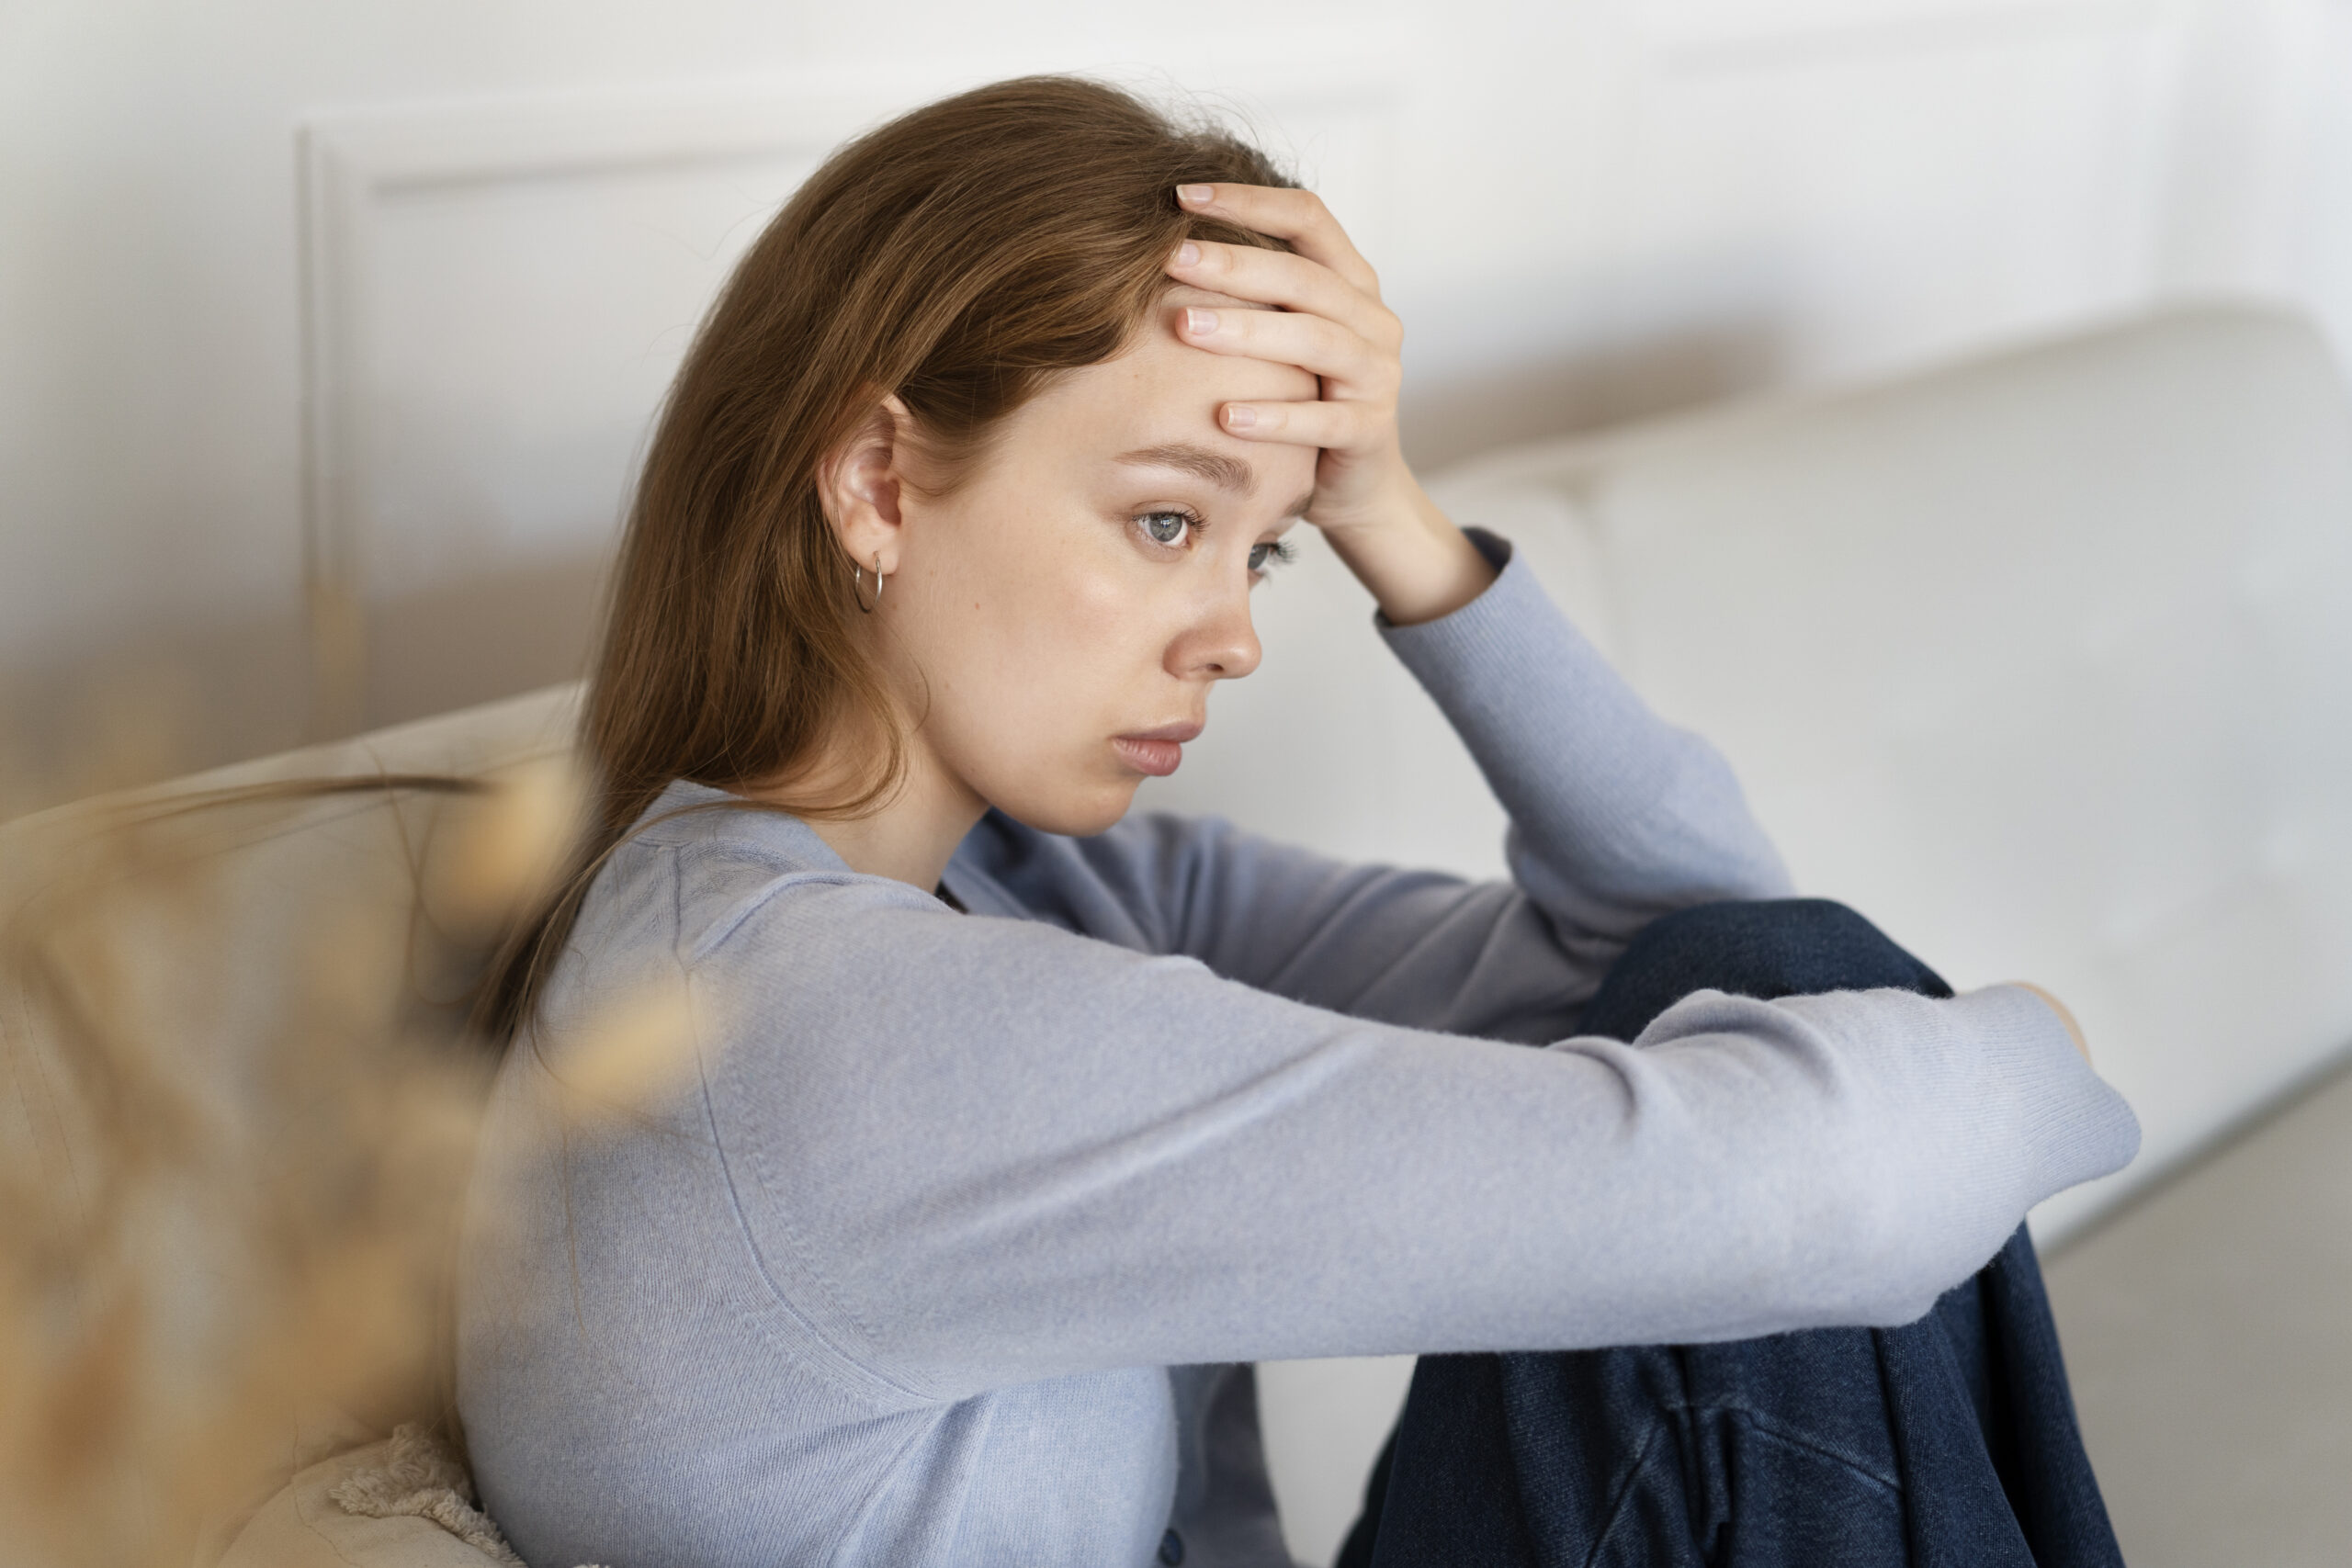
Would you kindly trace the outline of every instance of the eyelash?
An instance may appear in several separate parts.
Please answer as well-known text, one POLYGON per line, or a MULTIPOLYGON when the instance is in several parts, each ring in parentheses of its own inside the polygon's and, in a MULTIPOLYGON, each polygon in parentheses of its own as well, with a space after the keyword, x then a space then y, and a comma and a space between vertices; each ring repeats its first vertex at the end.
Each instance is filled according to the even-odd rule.
MULTIPOLYGON (((1186 538, 1206 530, 1207 523, 1194 513, 1182 508, 1156 508, 1135 515, 1134 525, 1148 545, 1166 549, 1182 548, 1181 545, 1152 538, 1146 524, 1152 518, 1173 517, 1182 519, 1186 528, 1186 538)), ((1253 547, 1251 570, 1261 577, 1268 570, 1291 564, 1297 557, 1297 547, 1285 540, 1263 541, 1253 547)))

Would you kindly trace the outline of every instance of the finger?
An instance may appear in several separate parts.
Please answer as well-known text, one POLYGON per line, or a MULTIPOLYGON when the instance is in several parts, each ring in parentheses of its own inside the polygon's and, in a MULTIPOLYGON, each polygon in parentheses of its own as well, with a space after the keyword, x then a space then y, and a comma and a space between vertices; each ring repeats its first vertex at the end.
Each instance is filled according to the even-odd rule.
POLYGON ((2052 992, 2031 982, 2017 981, 2011 983, 2035 996, 2057 1016, 2065 1028, 2075 1046, 2087 1063, 2091 1060, 2091 1053, 2082 1028, 2071 1010, 2052 992))
POLYGON ((1296 254, 1207 241, 1185 241, 1172 255, 1166 268, 1170 276, 1199 288, 1337 321, 1372 342, 1394 348, 1402 343, 1402 325, 1392 312, 1324 265, 1296 254))
POLYGON ((1350 388, 1358 397, 1395 390, 1396 363, 1358 334, 1324 317, 1310 314, 1228 308, 1184 307, 1179 311, 1178 332, 1186 343, 1214 352, 1248 356, 1295 366, 1350 388))
POLYGON ((1227 433, 1240 438, 1346 451, 1373 444, 1384 422, 1364 403, 1319 401, 1227 403, 1219 410, 1219 423, 1227 433))
POLYGON ((1230 219, 1247 228, 1289 242, 1297 253, 1333 269, 1351 284, 1377 299, 1378 277, 1317 196, 1307 190, 1218 183, 1178 186, 1179 202, 1188 210, 1230 219))

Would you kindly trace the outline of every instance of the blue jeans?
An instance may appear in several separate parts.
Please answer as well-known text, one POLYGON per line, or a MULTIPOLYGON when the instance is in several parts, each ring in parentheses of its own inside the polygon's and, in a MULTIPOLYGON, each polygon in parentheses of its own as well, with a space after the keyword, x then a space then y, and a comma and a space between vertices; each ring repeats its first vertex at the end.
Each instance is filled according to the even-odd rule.
MULTIPOLYGON (((1336 1568, 2120 1568, 2120 1558, 2077 1429, 2057 1340, 2031 1244, 2022 1227, 1985 1269, 1945 1295, 1923 1320, 1896 1329, 1826 1329, 1713 1345, 1424 1357, 1336 1568)), ((1851 910, 1821 900, 1711 905, 1666 916, 1643 931, 1611 972, 1584 1018, 1582 1032, 1631 1040, 1667 1005, 1700 987, 1764 998, 1888 986, 1949 997, 1940 978, 1851 910)))

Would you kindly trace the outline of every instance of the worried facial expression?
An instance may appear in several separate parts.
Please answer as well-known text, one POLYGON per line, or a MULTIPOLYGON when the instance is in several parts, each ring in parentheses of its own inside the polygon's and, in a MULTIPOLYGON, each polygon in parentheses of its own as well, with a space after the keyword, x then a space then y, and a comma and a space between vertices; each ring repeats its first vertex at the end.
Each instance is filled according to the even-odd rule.
POLYGON ((1174 770, 1182 744, 1204 726, 1212 684, 1250 673, 1261 658, 1250 615, 1250 590, 1280 558, 1281 538, 1306 505, 1318 456, 1313 448, 1235 439, 1219 427, 1224 402, 1314 400, 1317 380, 1295 367, 1206 353, 1180 342, 1170 323, 1183 304, 1238 302, 1181 288, 1169 293, 1131 349, 1115 359, 1066 374, 1008 418, 964 482, 942 496, 902 490, 897 558, 878 627, 884 666, 915 725, 916 764, 1032 827, 1067 834, 1099 833, 1124 815, 1141 779, 1174 770))

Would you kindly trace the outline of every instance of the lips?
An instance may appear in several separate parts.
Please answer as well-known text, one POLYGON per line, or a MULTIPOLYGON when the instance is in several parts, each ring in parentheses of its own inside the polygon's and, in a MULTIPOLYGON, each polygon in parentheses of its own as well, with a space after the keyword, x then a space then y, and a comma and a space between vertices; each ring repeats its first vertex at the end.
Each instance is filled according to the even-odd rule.
POLYGON ((1197 737, 1204 727, 1200 721, 1186 721, 1114 736, 1111 744, 1127 765, 1148 776, 1166 776, 1174 773, 1182 762, 1182 744, 1197 737))

